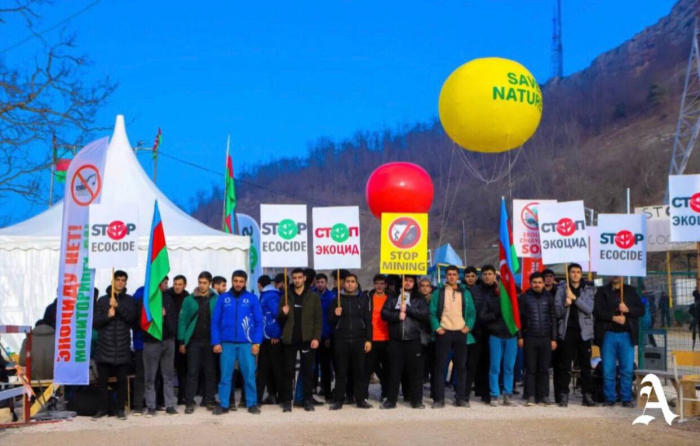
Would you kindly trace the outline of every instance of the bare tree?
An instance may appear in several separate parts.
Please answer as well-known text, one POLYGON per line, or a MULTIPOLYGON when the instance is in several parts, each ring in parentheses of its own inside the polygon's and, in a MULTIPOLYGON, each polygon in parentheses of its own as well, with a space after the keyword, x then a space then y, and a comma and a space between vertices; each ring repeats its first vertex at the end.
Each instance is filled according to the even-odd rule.
POLYGON ((46 31, 37 31, 37 24, 41 17, 39 11, 45 2, 41 0, 18 0, 0 2, 0 26, 20 20, 25 24, 29 37, 13 45, 0 49, 0 56, 33 38, 40 42, 40 48, 29 67, 10 67, 0 59, 0 200, 18 195, 35 202, 46 200, 46 195, 42 193, 40 173, 52 165, 54 148, 58 149, 59 156, 75 148, 80 148, 96 130, 95 117, 98 110, 116 89, 117 85, 108 78, 92 83, 84 82, 83 77, 90 62, 87 57, 76 52, 74 36, 61 34, 57 39, 50 41, 45 37, 46 31))

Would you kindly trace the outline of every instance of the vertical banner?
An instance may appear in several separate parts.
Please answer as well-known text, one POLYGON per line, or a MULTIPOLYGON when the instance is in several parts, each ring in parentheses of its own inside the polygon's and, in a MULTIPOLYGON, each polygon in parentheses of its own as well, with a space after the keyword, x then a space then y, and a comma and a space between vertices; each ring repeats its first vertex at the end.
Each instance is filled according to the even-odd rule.
POLYGON ((646 219, 644 215, 638 214, 599 214, 598 219, 598 229, 599 235, 597 247, 593 252, 597 262, 597 272, 601 275, 619 276, 646 277, 647 263, 646 219))
POLYGON ((348 207, 325 207, 312 209, 313 223, 314 268, 318 270, 337 269, 343 268, 348 269, 361 269, 361 255, 359 207, 355 206, 348 207))
POLYGON ((89 265, 90 269, 103 268, 123 268, 138 267, 138 203, 116 203, 112 204, 91 204, 89 211, 89 225, 90 229, 89 242, 89 265))
POLYGON ((54 374, 54 383, 68 385, 89 385, 90 344, 92 335, 94 270, 89 267, 89 206, 100 201, 102 189, 105 159, 108 146, 108 138, 102 138, 87 145, 73 159, 67 172, 64 202, 59 263, 58 294, 56 328, 54 374))
POLYGON ((547 266, 560 263, 588 261, 590 257, 588 235, 586 229, 584 207, 583 201, 575 201, 540 205, 538 209, 540 234, 543 261, 547 266))
POLYGON ((541 258, 541 253, 539 223, 538 206, 542 204, 551 204, 556 203, 556 200, 513 200, 513 239, 516 251, 518 257, 529 258, 541 258))
POLYGON ((669 197, 671 224, 671 240, 674 242, 700 242, 700 175, 673 175, 669 177, 669 197))
POLYGON ((273 205, 261 204, 261 267, 308 267, 308 230, 306 205, 273 205))
POLYGON ((381 239, 380 270, 381 274, 409 274, 420 275, 427 274, 428 266, 427 246, 428 232, 428 214, 409 214, 383 213, 381 220, 381 239))
POLYGON ((260 229, 258 223, 249 215, 237 213, 237 228, 240 234, 239 235, 250 237, 249 266, 249 287, 257 293, 257 280, 262 274, 262 269, 260 259, 260 229))

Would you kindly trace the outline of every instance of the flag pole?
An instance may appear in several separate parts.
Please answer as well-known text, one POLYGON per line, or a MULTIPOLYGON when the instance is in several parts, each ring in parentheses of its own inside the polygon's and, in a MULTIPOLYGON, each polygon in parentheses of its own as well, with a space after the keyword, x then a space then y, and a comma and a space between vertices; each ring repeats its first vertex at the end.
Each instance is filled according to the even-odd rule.
POLYGON ((285 306, 288 306, 288 294, 287 275, 287 269, 285 266, 284 271, 284 280, 285 298, 285 306))
POLYGON ((671 255, 670 251, 666 251, 666 256, 667 280, 668 287, 669 308, 673 308, 673 287, 671 269, 671 255))
POLYGON ((402 305, 405 304, 405 276, 406 275, 402 274, 402 286, 401 297, 401 301, 402 305))
POLYGON ((340 276, 340 269, 337 269, 337 281, 338 299, 338 308, 342 307, 341 306, 341 301, 340 303, 341 297, 340 276))
MULTIPOLYGON (((226 228, 226 205, 227 197, 226 195, 227 191, 225 185, 224 191, 224 195, 222 211, 222 228, 226 228)), ((228 134, 227 139, 226 151, 225 162, 225 181, 227 180, 228 172, 228 162, 230 142, 230 134, 228 134)), ((286 269, 285 271, 285 277, 286 275, 286 269)), ((286 287, 286 281, 285 283, 285 289, 286 287)), ((286 303, 286 298, 285 301, 286 303)))
POLYGON ((113 309, 114 308, 111 304, 111 300, 114 299, 114 273, 115 271, 113 266, 112 269, 111 285, 110 292, 111 293, 110 300, 110 307, 111 305, 113 309))
POLYGON ((56 137, 53 134, 53 141, 52 139, 53 144, 52 163, 50 171, 51 172, 50 179, 50 187, 48 205, 49 203, 49 209, 52 205, 53 193, 54 187, 54 183, 55 169, 57 157, 56 137))

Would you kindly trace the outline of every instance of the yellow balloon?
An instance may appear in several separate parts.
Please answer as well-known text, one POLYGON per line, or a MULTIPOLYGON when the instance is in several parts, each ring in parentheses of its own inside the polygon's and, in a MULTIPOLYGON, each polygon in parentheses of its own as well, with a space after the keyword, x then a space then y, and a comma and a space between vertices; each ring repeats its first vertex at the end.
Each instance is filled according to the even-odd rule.
POLYGON ((446 133, 459 145, 468 150, 489 153, 504 152, 520 146, 528 140, 535 132, 541 119, 543 103, 540 87, 532 74, 522 65, 514 61, 501 58, 483 58, 473 60, 457 68, 444 83, 439 98, 439 116, 446 133))

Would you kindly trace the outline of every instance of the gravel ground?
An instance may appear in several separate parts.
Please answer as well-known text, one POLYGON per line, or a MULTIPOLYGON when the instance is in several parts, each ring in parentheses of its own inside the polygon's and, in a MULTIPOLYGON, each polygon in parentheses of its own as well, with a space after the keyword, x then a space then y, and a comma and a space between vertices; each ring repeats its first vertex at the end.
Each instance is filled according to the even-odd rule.
MULTIPOLYGON (((450 407, 439 410, 412 410, 406 405, 390 411, 379 410, 376 401, 374 410, 362 410, 348 405, 340 412, 330 412, 324 405, 311 414, 297 408, 290 414, 283 414, 278 406, 263 406, 261 415, 254 416, 241 409, 227 415, 215 417, 199 406, 193 415, 168 416, 162 413, 151 419, 130 416, 125 422, 111 418, 93 422, 88 417, 79 417, 71 421, 0 432, 0 444, 25 445, 43 444, 80 446, 97 444, 126 446, 143 444, 177 446, 231 441, 248 445, 266 445, 283 441, 285 445, 367 445, 388 443, 409 445, 476 444, 494 441, 498 444, 535 444, 539 445, 586 444, 628 445, 636 441, 646 444, 685 445, 698 445, 697 429, 669 427, 659 417, 648 426, 632 425, 632 420, 642 412, 638 409, 608 408, 583 408, 576 400, 566 409, 555 407, 525 407, 520 399, 516 399, 516 407, 490 407, 475 401, 469 409, 450 407)), ((184 413, 184 406, 177 409, 184 413)))

